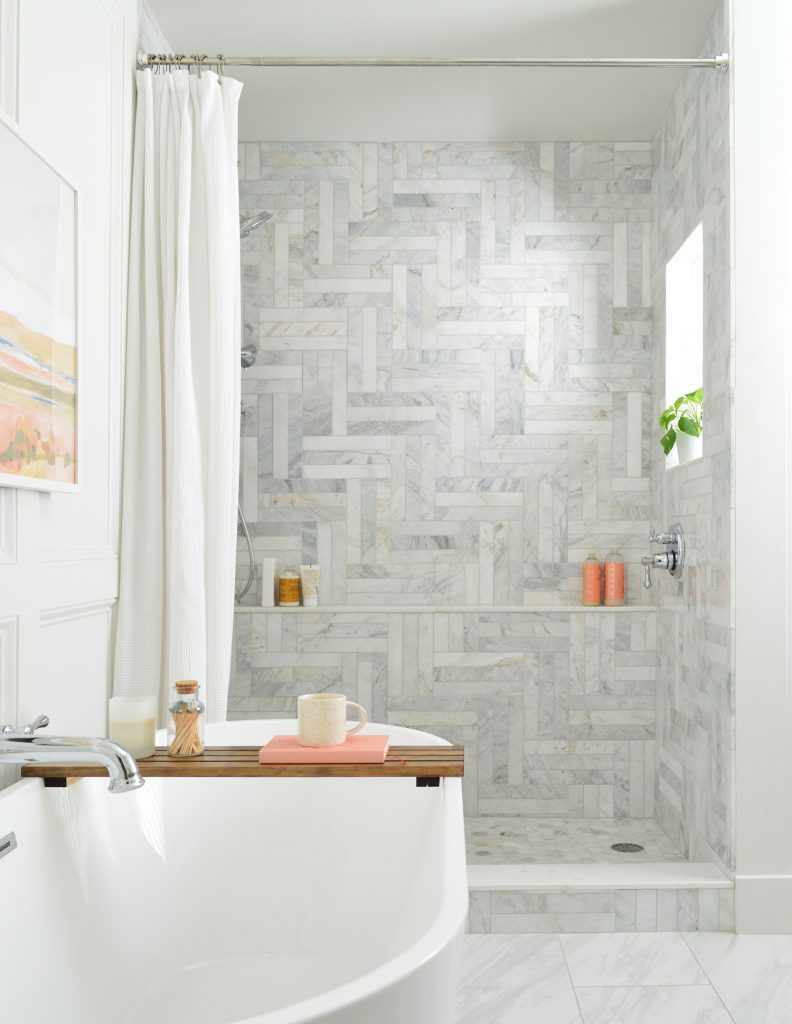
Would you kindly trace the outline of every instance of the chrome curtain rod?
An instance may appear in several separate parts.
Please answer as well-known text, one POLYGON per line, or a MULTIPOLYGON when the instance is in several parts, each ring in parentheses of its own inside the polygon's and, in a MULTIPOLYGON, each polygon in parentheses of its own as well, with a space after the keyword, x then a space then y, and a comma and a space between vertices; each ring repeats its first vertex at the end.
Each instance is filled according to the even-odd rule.
POLYGON ((729 68, 729 54, 722 53, 714 57, 680 58, 539 58, 529 57, 455 58, 343 58, 309 57, 226 57, 220 54, 213 57, 206 54, 167 54, 145 53, 138 56, 138 68, 163 66, 178 67, 219 67, 244 66, 277 68, 290 67, 528 67, 668 68, 673 69, 701 68, 725 71, 729 68))

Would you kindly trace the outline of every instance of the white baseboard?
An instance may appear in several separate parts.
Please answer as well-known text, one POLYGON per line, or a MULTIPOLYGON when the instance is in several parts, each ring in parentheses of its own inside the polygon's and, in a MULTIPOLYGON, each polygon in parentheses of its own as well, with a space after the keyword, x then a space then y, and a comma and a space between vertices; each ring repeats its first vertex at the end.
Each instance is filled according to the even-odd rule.
POLYGON ((792 875, 738 875, 735 880, 735 929, 737 933, 756 934, 792 934, 792 875))

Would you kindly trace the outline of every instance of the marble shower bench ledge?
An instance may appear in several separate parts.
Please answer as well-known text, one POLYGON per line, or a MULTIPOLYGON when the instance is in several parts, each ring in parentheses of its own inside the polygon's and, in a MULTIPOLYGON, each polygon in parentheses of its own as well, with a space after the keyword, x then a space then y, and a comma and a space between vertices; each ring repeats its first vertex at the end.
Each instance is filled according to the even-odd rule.
POLYGON ((390 605, 320 605, 311 607, 301 606, 291 607, 238 605, 235 609, 236 614, 278 613, 337 614, 341 613, 360 614, 376 613, 407 614, 423 613, 440 614, 476 613, 505 614, 525 613, 534 614, 545 614, 552 613, 565 614, 582 612, 596 614, 651 613, 657 610, 656 605, 632 604, 612 607, 600 606, 589 607, 577 604, 563 605, 538 605, 534 606, 512 605, 453 605, 394 604, 390 605))

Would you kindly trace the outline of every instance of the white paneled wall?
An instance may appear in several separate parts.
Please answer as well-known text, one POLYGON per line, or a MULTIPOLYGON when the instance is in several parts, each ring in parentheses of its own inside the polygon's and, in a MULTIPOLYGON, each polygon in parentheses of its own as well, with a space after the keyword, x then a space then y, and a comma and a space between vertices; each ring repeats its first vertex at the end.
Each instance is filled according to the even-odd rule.
POLYGON ((50 494, 0 488, 0 721, 23 721, 45 712, 52 716, 51 732, 102 733, 105 728, 114 604, 117 596, 120 427, 129 180, 133 102, 133 68, 137 39, 138 5, 136 0, 0 0, 0 102, 5 115, 18 123, 22 134, 78 188, 79 312, 80 493, 50 494))

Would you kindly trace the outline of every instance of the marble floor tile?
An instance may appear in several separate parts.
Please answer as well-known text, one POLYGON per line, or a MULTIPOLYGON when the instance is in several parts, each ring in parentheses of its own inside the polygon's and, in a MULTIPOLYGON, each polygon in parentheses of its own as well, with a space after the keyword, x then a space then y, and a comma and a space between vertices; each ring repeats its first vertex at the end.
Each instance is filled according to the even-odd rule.
POLYGON ((707 984, 707 979, 683 938, 676 933, 623 933, 607 934, 562 935, 560 941, 575 987, 707 984))
POLYGON ((556 937, 483 935, 465 937, 455 1024, 523 1024, 530 1020, 546 1024, 582 1024, 568 972, 556 937))
POLYGON ((732 1024, 732 1020, 714 989, 708 985, 672 986, 603 987, 575 989, 584 1024, 732 1024))
POLYGON ((468 864, 529 863, 590 863, 684 862, 685 858, 653 819, 594 819, 534 818, 511 816, 470 817, 465 820, 468 864), (613 851, 611 845, 620 842, 638 843, 644 847, 644 852, 630 854, 613 851))
POLYGON ((792 936, 770 935, 740 935, 712 933, 686 933, 684 937, 737 1024, 788 1024, 792 1019, 792 936))

